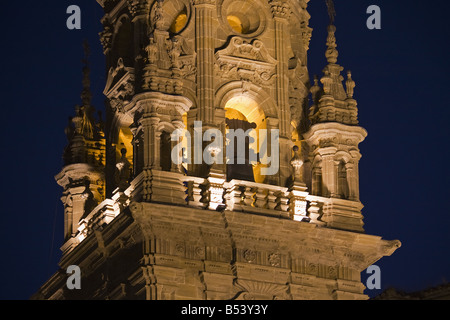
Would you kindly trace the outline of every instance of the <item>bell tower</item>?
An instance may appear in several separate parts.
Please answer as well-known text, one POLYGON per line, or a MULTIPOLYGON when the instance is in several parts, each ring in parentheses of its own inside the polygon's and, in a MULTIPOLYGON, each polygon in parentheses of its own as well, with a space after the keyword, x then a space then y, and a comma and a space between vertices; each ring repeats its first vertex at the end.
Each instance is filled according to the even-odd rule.
POLYGON ((389 241, 364 233, 358 182, 359 145, 368 133, 358 125, 356 101, 353 97, 355 84, 349 71, 344 87, 338 57, 334 24, 329 25, 326 56, 328 63, 321 78, 310 81, 307 59, 312 30, 309 26, 308 0, 97 0, 105 12, 100 39, 106 59, 107 77, 104 92, 106 99, 106 120, 104 125, 94 121, 87 93, 69 129, 70 137, 66 154, 69 161, 57 178, 64 191, 63 201, 66 207, 66 239, 59 271, 42 287, 36 297, 46 299, 144 299, 153 300, 188 299, 366 299, 360 273, 382 257, 391 255, 400 245, 399 240, 389 241), (82 290, 68 290, 64 284, 68 265, 78 265, 82 271, 82 290))
POLYGON ((75 107, 75 117, 70 117, 65 132, 69 143, 63 153, 64 166, 62 170, 55 178, 57 182, 63 189, 63 195, 61 199, 64 205, 64 234, 65 244, 62 248, 63 252, 71 249, 76 242, 75 236, 78 232, 78 222, 105 199, 105 178, 104 174, 105 158, 105 141, 101 116, 96 120, 94 115, 95 109, 91 103, 89 58, 90 50, 88 44, 84 43, 85 56, 83 60, 83 90, 81 96, 82 104, 75 107))

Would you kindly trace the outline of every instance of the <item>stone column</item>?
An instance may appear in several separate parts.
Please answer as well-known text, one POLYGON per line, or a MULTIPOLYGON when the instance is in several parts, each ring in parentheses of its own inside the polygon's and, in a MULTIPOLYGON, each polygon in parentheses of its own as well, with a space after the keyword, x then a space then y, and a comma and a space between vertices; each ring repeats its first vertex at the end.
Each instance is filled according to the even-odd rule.
POLYGON ((336 188, 337 170, 334 159, 335 154, 337 149, 333 147, 329 147, 327 148, 323 148, 319 150, 322 158, 322 179, 323 183, 322 188, 322 197, 336 197, 336 188))
POLYGON ((322 169, 320 165, 316 165, 312 170, 312 187, 311 194, 319 196, 323 195, 322 194, 322 184, 323 186, 322 179, 322 169))
POLYGON ((61 198, 61 200, 64 205, 64 240, 68 240, 72 235, 72 224, 73 216, 72 218, 73 212, 73 205, 72 198, 69 191, 64 191, 63 195, 61 198))
MULTIPOLYGON (((180 173, 184 173, 182 164, 177 165, 171 158, 171 171, 173 172, 180 173)), ((184 124, 182 120, 180 119, 175 119, 177 120, 172 120, 172 124, 174 125, 175 130, 180 129, 184 129, 184 124)), ((172 141, 171 139, 171 150, 174 150, 177 145, 182 142, 182 137, 180 137, 178 141, 172 141)))
POLYGON ((196 107, 200 110, 197 116, 197 120, 202 121, 206 124, 210 125, 215 124, 214 119, 214 51, 213 16, 216 8, 215 4, 215 0, 194 0, 195 13, 196 35, 197 70, 197 96, 199 105, 196 107))
POLYGON ((160 159, 159 155, 160 149, 160 145, 159 141, 160 137, 160 133, 158 134, 157 128, 160 121, 159 117, 153 116, 146 117, 145 114, 141 122, 144 132, 144 169, 153 169, 160 170, 160 159))
POLYGON ((280 179, 279 184, 284 186, 290 175, 290 168, 289 163, 291 156, 291 140, 289 94, 288 61, 289 59, 286 45, 288 38, 288 21, 291 11, 289 4, 283 0, 272 0, 270 3, 274 20, 275 44, 275 52, 278 63, 277 68, 276 99, 279 111, 279 117, 280 121, 279 125, 280 135, 279 144, 280 142, 280 169, 279 173, 280 179))
MULTIPOLYGON (((270 118, 270 117, 266 119, 267 131, 267 140, 266 138, 267 148, 266 153, 268 154, 272 149, 272 144, 271 146, 272 139, 271 134, 271 130, 276 129, 280 130, 279 129, 280 125, 280 123, 279 119, 275 118, 270 118)), ((266 176, 265 179, 265 183, 270 184, 277 185, 281 185, 281 182, 279 178, 280 174, 272 176, 266 176)), ((292 151, 288 150, 288 156, 290 156, 292 151)), ((282 160, 280 156, 280 163, 281 165, 282 160)), ((281 155, 282 150, 281 152, 281 147, 280 150, 280 155, 281 155)))
POLYGON ((205 164, 195 163, 194 158, 194 154, 195 148, 201 148, 202 152, 204 145, 196 146, 196 141, 194 135, 193 125, 194 121, 202 121, 202 133, 209 128, 215 127, 214 86, 214 64, 215 60, 214 55, 215 46, 214 39, 213 24, 216 7, 216 0, 194 0, 195 24, 196 33, 195 36, 195 47, 197 63, 197 73, 196 77, 197 91, 197 99, 198 103, 195 110, 188 111, 188 128, 192 138, 190 174, 196 176, 205 176, 205 164))
POLYGON ((358 201, 360 200, 359 187, 359 162, 361 158, 361 154, 360 152, 355 150, 356 151, 350 151, 350 153, 353 159, 353 164, 350 177, 352 178, 351 189, 351 200, 358 201))
POLYGON ((353 163, 346 163, 345 167, 346 171, 346 175, 348 188, 348 200, 352 200, 353 201, 357 200, 356 195, 356 184, 355 186, 356 181, 354 173, 354 167, 353 163))

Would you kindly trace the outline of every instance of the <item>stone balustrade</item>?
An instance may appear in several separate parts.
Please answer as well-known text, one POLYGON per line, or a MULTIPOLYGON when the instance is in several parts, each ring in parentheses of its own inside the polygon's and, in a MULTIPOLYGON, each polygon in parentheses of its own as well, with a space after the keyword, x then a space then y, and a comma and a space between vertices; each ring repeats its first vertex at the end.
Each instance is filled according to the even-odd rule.
POLYGON ((361 206, 359 202, 344 200, 339 200, 310 195, 304 185, 296 183, 290 188, 239 180, 232 180, 228 182, 220 178, 204 178, 189 176, 176 172, 170 172, 148 169, 139 174, 130 184, 129 188, 122 192, 116 190, 112 198, 102 202, 90 213, 79 222, 78 233, 76 237, 78 243, 84 240, 87 236, 98 228, 110 223, 131 201, 140 202, 155 202, 174 205, 182 207, 194 207, 207 210, 246 212, 252 214, 261 215, 312 223, 323 226, 340 227, 343 219, 353 218, 350 228, 358 231, 360 221, 362 221, 361 206), (329 214, 330 207, 340 207, 341 216, 329 214), (351 211, 351 216, 347 213, 351 211))

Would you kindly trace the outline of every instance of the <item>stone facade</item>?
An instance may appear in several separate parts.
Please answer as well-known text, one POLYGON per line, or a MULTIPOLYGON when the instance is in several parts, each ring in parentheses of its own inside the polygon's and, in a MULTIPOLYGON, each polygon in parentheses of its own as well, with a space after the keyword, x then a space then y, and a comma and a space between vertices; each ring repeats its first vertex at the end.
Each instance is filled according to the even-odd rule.
MULTIPOLYGON (((56 179, 64 189, 62 198, 65 208, 65 240, 59 271, 40 288, 35 299, 144 299, 155 300, 190 299, 366 299, 359 273, 384 256, 390 255, 402 244, 364 233, 362 210, 363 206, 359 200, 359 145, 368 133, 358 125, 357 103, 354 97, 355 82, 348 71, 344 87, 341 67, 337 63, 338 56, 334 25, 329 25, 326 56, 328 61, 323 77, 310 83, 307 66, 307 56, 312 30, 309 26, 308 1, 274 0, 97 0, 105 11, 100 37, 109 71, 104 93, 108 101, 105 122, 93 118, 88 91, 88 64, 84 71, 85 86, 82 103, 67 129, 69 142, 65 155, 66 164, 56 179), (257 162, 237 167, 224 161, 213 164, 195 161, 195 152, 187 153, 182 164, 172 161, 172 151, 179 142, 189 149, 196 141, 170 139, 176 129, 184 129, 194 137, 197 122, 202 122, 201 135, 211 128, 225 134, 231 128, 252 128, 278 133, 279 171, 270 175, 261 174, 266 164, 259 156, 257 162), (69 290, 66 285, 68 265, 78 265, 82 271, 82 290, 69 290)), ((217 158, 225 154, 223 149, 202 144, 201 151, 217 158)), ((258 155, 263 151, 249 144, 258 155)))

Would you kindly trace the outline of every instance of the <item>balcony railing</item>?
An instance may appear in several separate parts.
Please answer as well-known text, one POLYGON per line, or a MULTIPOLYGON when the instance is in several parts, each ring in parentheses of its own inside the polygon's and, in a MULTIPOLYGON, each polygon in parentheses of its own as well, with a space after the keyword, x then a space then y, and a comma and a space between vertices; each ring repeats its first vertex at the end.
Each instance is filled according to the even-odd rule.
POLYGON ((360 212, 362 206, 359 202, 337 199, 333 199, 310 195, 304 185, 296 184, 290 188, 239 180, 226 181, 222 178, 218 177, 204 179, 199 177, 187 176, 179 173, 154 170, 143 170, 130 184, 129 188, 122 193, 116 190, 112 198, 104 201, 79 222, 78 233, 75 237, 77 243, 81 242, 95 230, 108 224, 126 208, 131 201, 164 203, 170 205, 194 207, 206 210, 227 211, 237 211, 252 214, 271 216, 279 218, 311 223, 323 226, 334 226, 345 229, 347 223, 350 229, 357 231, 362 227, 362 216, 360 212), (346 222, 353 218, 351 224, 346 222), (342 220, 345 222, 342 228, 342 220))

